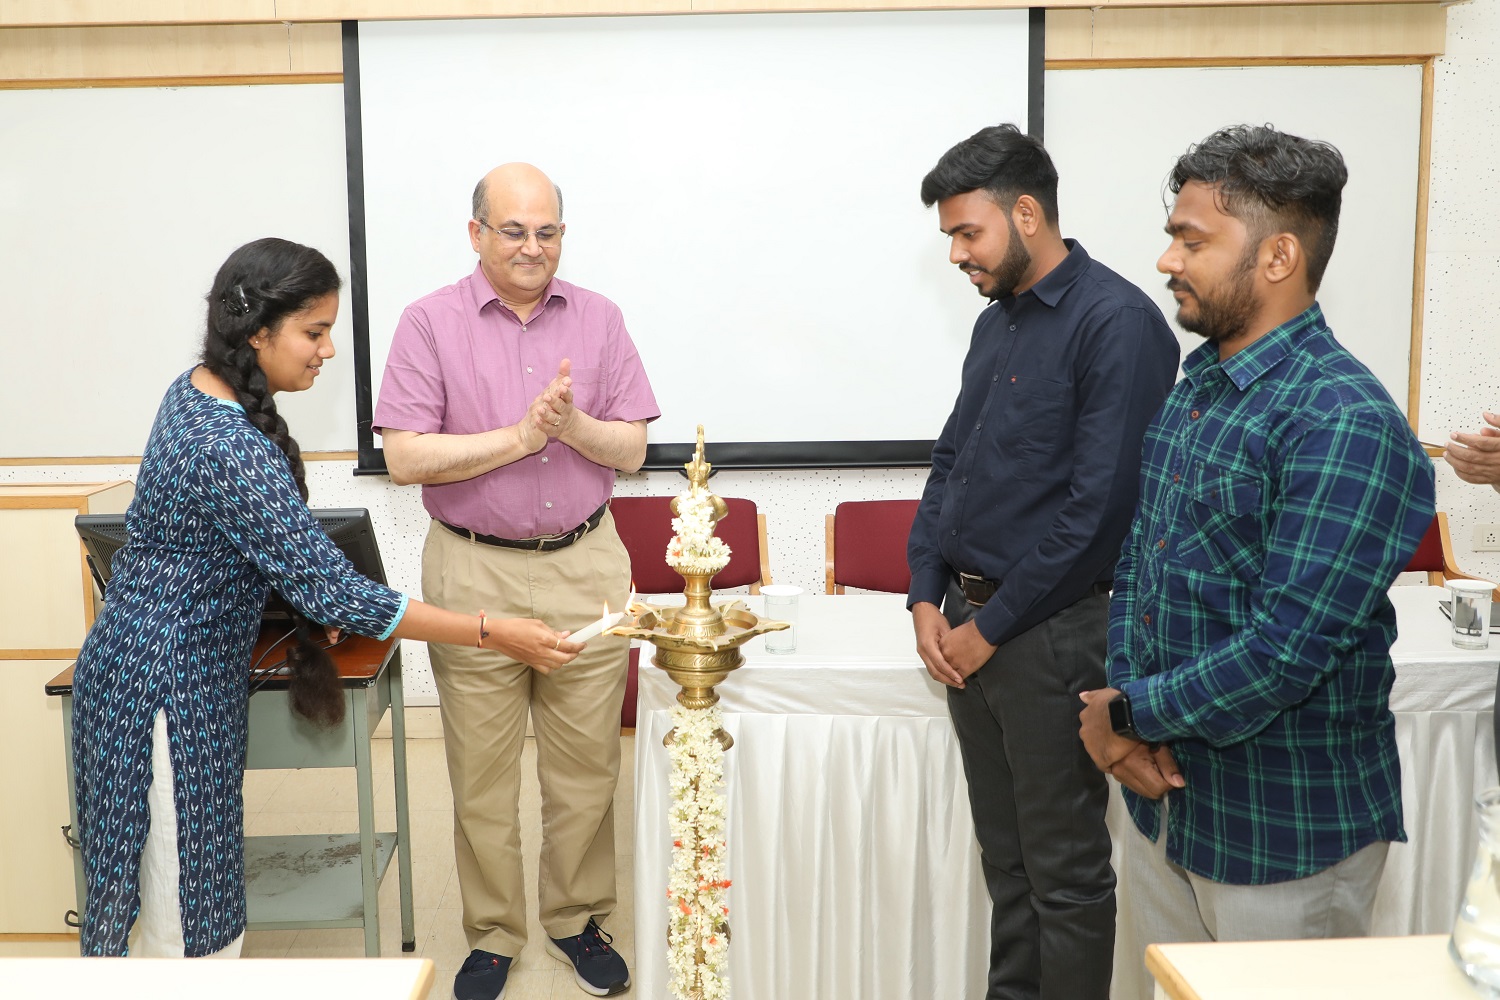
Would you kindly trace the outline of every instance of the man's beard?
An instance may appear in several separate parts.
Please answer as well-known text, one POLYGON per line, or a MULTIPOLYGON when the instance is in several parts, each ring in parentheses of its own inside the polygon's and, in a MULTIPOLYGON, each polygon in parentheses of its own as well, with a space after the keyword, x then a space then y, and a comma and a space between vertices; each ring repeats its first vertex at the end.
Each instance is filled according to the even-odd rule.
POLYGON ((1197 305, 1197 314, 1190 319, 1184 317, 1184 305, 1179 305, 1176 320, 1183 329, 1196 333, 1215 343, 1232 342, 1245 333, 1259 306, 1255 294, 1253 277, 1259 248, 1251 245, 1227 280, 1210 296, 1202 296, 1192 286, 1174 277, 1167 282, 1168 289, 1174 291, 1184 290, 1191 294, 1197 305))
POLYGON ((981 295, 991 300, 998 300, 1014 294, 1015 290, 1031 267, 1032 259, 1025 247, 1013 220, 1006 216, 1009 229, 1009 241, 1005 256, 993 270, 985 270, 993 282, 990 290, 978 289, 981 295))

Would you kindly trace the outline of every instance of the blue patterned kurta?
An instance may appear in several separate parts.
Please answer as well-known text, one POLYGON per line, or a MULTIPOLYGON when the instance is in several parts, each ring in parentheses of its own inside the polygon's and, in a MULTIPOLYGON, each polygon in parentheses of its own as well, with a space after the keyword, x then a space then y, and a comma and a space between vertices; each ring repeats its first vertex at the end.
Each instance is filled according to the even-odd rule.
POLYGON ((183 933, 187 956, 201 956, 225 948, 245 927, 242 778, 245 760, 250 656, 271 585, 313 620, 372 636, 389 636, 406 608, 406 597, 361 576, 319 527, 300 498, 284 454, 247 420, 241 407, 196 390, 186 372, 171 385, 158 412, 139 471, 136 496, 127 513, 128 544, 116 554, 104 609, 81 650, 74 674, 74 742, 79 823, 88 888, 81 942, 84 955, 122 955, 139 909, 139 861, 147 833, 154 716, 165 709, 175 787, 183 933))

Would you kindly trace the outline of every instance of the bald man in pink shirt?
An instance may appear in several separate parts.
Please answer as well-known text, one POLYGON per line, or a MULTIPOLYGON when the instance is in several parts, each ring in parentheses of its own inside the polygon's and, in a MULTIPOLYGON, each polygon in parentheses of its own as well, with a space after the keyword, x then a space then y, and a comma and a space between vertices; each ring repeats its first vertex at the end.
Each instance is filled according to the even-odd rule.
MULTIPOLYGON (((561 191, 536 167, 513 162, 493 169, 476 186, 468 236, 479 260, 473 273, 411 304, 397 325, 374 418, 393 482, 422 485, 423 504, 432 518, 423 554, 423 598, 441 607, 541 619, 560 631, 576 629, 597 618, 602 608, 623 609, 629 590, 629 560, 607 509, 617 471, 638 471, 646 454, 646 424, 660 413, 637 352, 614 302, 556 277, 564 231, 561 191)), ((553 672, 477 648, 430 644, 455 807, 455 848, 466 935, 472 952, 455 979, 456 1000, 497 1000, 528 937, 518 815, 519 763, 529 711, 536 734, 544 837, 539 874, 539 913, 550 955, 572 966, 578 987, 597 997, 622 993, 630 986, 627 966, 600 925, 616 904, 612 804, 619 768, 619 723, 629 640, 601 635, 570 664, 553 672)))

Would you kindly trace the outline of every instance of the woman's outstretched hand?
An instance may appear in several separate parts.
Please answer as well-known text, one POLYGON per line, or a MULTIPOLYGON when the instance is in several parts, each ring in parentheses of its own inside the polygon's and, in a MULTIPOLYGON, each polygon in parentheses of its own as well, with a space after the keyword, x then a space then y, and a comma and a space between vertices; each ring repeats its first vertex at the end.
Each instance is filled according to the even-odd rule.
POLYGON ((545 674, 572 661, 583 648, 583 644, 568 641, 566 632, 555 632, 544 623, 535 619, 492 619, 487 619, 486 628, 488 634, 483 640, 484 648, 498 651, 545 674))

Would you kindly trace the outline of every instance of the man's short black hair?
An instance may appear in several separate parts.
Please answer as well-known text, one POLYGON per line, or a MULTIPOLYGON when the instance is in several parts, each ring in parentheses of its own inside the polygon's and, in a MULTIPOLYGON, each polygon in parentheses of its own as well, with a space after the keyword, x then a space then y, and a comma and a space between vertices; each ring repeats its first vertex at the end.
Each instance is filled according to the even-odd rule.
POLYGON ((939 201, 975 190, 985 190, 998 206, 1008 210, 1022 194, 1030 195, 1041 207, 1049 224, 1055 229, 1058 224, 1057 191, 1058 175, 1050 157, 1040 141, 1020 131, 1015 125, 1007 123, 985 128, 949 149, 922 181, 921 199, 928 208, 939 201))
POLYGON ((1349 175, 1340 151, 1330 144, 1280 132, 1269 126, 1237 125, 1221 129, 1190 148, 1174 165, 1167 185, 1175 196, 1187 182, 1197 181, 1213 188, 1217 203, 1224 212, 1241 220, 1256 243, 1275 232, 1291 232, 1301 241, 1306 256, 1309 291, 1317 292, 1337 238, 1342 190, 1349 175))

